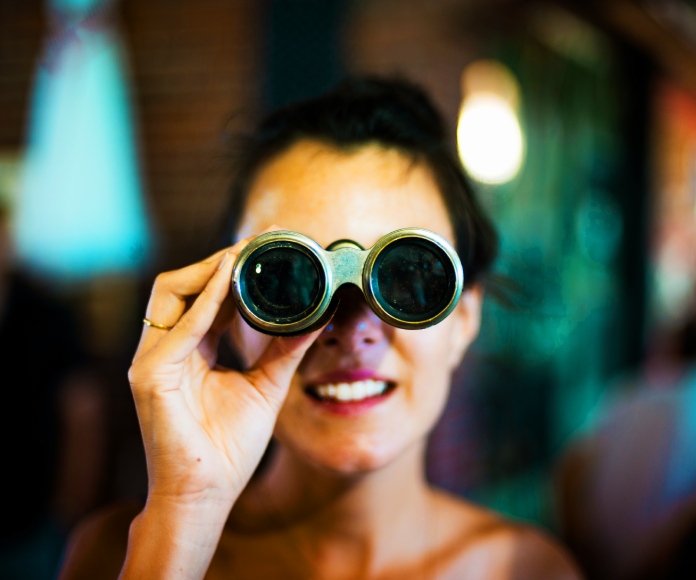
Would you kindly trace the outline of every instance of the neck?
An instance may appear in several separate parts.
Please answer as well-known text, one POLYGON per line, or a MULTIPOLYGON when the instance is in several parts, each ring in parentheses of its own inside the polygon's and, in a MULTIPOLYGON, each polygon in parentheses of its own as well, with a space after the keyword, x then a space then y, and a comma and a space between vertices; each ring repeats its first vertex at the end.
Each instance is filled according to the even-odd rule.
POLYGON ((428 539, 429 491, 424 475, 424 460, 425 444, 421 442, 384 467, 368 473, 347 475, 332 473, 305 462, 285 448, 278 449, 265 474, 242 495, 233 510, 230 522, 232 528, 242 532, 290 534, 309 551, 308 558, 330 560, 330 551, 346 554, 346 550, 360 555, 364 566, 377 567, 396 561, 403 562, 411 553, 422 552, 428 539))

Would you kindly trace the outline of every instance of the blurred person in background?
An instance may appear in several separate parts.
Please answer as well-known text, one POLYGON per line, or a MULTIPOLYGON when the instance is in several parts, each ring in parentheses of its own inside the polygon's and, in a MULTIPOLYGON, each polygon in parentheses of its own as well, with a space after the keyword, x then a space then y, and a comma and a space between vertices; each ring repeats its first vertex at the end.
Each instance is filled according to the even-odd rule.
POLYGON ((14 264, 9 232, 10 212, 0 205, 0 358, 3 367, 2 394, 3 398, 0 438, 4 463, 2 482, 3 501, 0 513, 0 579, 40 580, 54 578, 67 532, 76 521, 101 500, 106 437, 104 394, 98 375, 93 371, 82 346, 76 321, 70 308, 47 289, 18 270, 14 264))
POLYGON ((224 240, 242 240, 195 264, 157 277, 130 376, 147 457, 149 485, 146 503, 113 506, 85 521, 73 532, 61 578, 343 578, 578 578, 573 564, 560 546, 540 532, 430 487, 424 475, 425 442, 445 406, 452 374, 478 332, 485 276, 496 253, 496 233, 476 202, 455 155, 449 149, 443 122, 427 96, 409 82, 357 78, 316 99, 288 107, 269 116, 243 144, 224 240), (243 322, 228 294, 235 258, 255 235, 278 227, 303 233, 325 247, 340 239, 352 239, 367 248, 398 228, 417 227, 435 232, 455 246, 464 264, 465 288, 453 313, 433 327, 417 330, 398 329, 376 316, 357 287, 347 285, 338 290, 338 308, 328 326, 294 338, 271 338, 243 322), (217 365, 217 346, 222 335, 228 336, 242 364, 241 372, 217 365), (275 447, 256 471, 272 436, 275 447))
POLYGON ((620 580, 696 578, 696 293, 690 309, 681 320, 657 340, 644 373, 626 385, 617 400, 608 406, 597 428, 574 443, 560 462, 558 473, 559 508, 564 536, 590 578, 620 580))

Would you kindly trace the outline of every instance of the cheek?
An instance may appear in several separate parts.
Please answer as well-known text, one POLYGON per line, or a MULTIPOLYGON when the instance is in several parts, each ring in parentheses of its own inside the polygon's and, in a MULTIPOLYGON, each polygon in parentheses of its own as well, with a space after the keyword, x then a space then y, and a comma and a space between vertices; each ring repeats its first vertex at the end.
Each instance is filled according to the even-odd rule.
POLYGON ((415 331, 399 330, 395 344, 400 353, 402 359, 410 368, 410 372, 419 377, 430 376, 434 379, 450 376, 454 366, 451 354, 454 347, 454 333, 456 326, 450 317, 439 324, 425 329, 415 331))
POLYGON ((409 395, 418 415, 430 428, 438 418, 443 409, 449 394, 452 373, 453 369, 451 353, 452 345, 450 330, 452 326, 447 319, 439 325, 418 331, 401 331, 403 338, 396 346, 400 351, 402 360, 406 366, 405 372, 409 378, 409 395))

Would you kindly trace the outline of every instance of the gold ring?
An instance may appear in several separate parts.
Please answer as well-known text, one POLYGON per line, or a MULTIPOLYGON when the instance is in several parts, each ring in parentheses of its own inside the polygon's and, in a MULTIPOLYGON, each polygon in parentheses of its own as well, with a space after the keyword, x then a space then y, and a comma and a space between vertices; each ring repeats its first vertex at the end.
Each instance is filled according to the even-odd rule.
POLYGON ((147 325, 156 328, 168 331, 172 329, 173 327, 157 323, 147 318, 143 318, 143 322, 147 325))

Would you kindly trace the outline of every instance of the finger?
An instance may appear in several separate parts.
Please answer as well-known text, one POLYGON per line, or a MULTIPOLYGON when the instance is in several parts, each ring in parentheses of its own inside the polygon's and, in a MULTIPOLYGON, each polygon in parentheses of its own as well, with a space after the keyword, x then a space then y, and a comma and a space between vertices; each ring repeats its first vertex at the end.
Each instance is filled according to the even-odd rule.
POLYGON ((222 301, 216 317, 209 331, 203 340, 199 345, 198 350, 211 368, 215 365, 218 357, 218 349, 223 336, 230 328, 233 324, 236 315, 238 315, 238 310, 232 294, 228 293, 227 297, 222 301))
MULTIPOLYGON (((236 257, 241 249, 253 238, 248 238, 238 242, 234 246, 219 251, 202 261, 178 270, 162 273, 156 279, 146 311, 146 317, 150 320, 165 325, 173 327, 182 316, 189 305, 191 296, 200 294, 217 270, 224 255, 229 252, 236 257)), ((147 352, 160 340, 167 330, 145 325, 143 329, 135 358, 147 352)))
POLYGON ((186 311, 173 328, 159 339, 157 357, 161 362, 172 363, 179 363, 191 354, 199 345, 209 331, 230 288, 232 271, 237 255, 231 251, 226 253, 212 277, 193 303, 190 309, 186 311))
POLYGON ((183 313, 186 305, 186 299, 200 293, 215 272, 223 256, 230 251, 239 251, 249 240, 242 240, 233 247, 223 249, 204 260, 177 270, 163 273, 157 276, 146 312, 146 316, 150 319, 170 326, 174 326, 183 313))
POLYGON ((324 330, 325 326, 308 334, 294 337, 275 337, 255 364, 249 370, 244 373, 247 378, 261 393, 268 401, 274 403, 279 409, 286 396, 292 378, 306 352, 324 330))
MULTIPOLYGON (((229 251, 237 255, 246 244, 258 235, 280 229, 277 225, 273 225, 256 235, 248 237, 239 241, 229 248, 225 248, 215 253, 202 261, 187 267, 177 270, 160 274, 156 279, 146 311, 146 317, 150 320, 162 325, 173 327, 186 310, 189 303, 187 299, 200 293, 213 275, 225 253, 229 251)), ((162 336, 163 329, 150 326, 145 326, 143 332, 137 354, 148 351, 162 336)))
MULTIPOLYGON (((187 306, 187 297, 200 293, 213 275, 226 249, 205 260, 178 270, 163 273, 158 275, 153 286, 149 303, 146 310, 146 317, 150 320, 159 324, 173 327, 183 314, 187 306)), ((149 351, 168 330, 145 325, 142 332, 140 341, 135 357, 149 351)))

